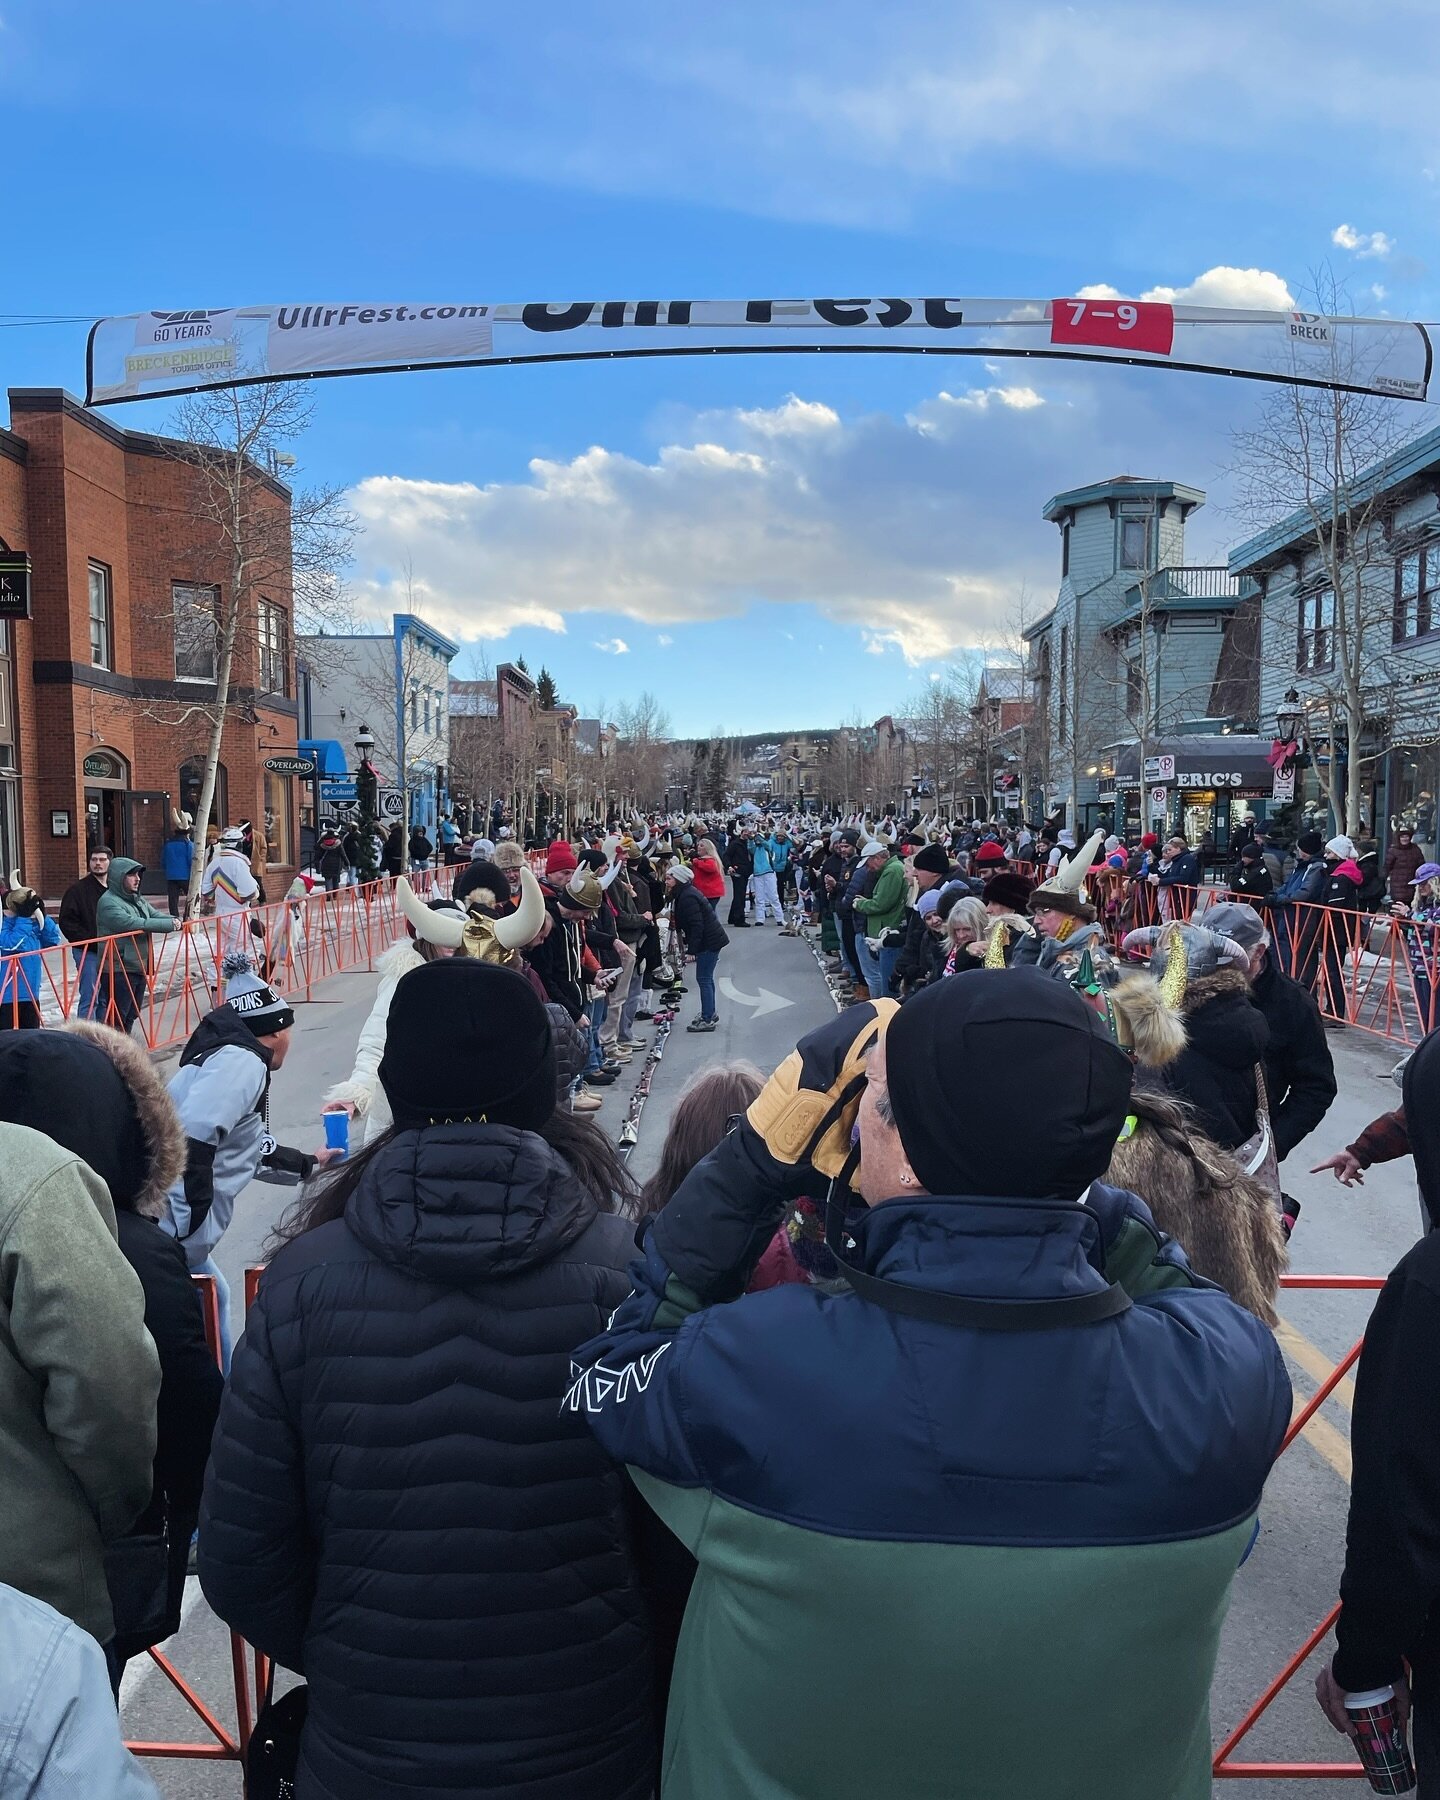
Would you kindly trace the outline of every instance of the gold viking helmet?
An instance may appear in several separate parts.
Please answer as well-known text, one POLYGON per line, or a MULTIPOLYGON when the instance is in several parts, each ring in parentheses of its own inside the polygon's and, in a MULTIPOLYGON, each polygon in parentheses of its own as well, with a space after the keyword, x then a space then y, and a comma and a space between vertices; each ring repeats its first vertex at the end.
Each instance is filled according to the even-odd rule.
POLYGON ((399 906, 419 939, 473 958, 514 968, 520 966, 520 949, 538 934, 545 917, 544 899, 534 875, 524 863, 520 868, 520 901, 514 913, 496 917, 474 904, 468 907, 464 919, 432 910, 416 896, 404 876, 397 880, 396 893, 399 906))

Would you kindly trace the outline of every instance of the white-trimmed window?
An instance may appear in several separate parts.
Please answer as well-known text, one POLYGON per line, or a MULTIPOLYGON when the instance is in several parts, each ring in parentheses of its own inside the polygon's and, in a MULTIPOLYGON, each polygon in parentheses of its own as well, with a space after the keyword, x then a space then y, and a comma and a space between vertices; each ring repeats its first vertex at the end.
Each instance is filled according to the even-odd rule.
POLYGON ((1299 600, 1297 669, 1301 671, 1325 671, 1333 668, 1335 660, 1335 600, 1332 588, 1324 587, 1302 595, 1299 600))
POLYGON ((177 681, 213 684, 217 675, 218 621, 219 592, 214 585, 180 582, 172 582, 172 604, 174 627, 175 674, 177 681))
POLYGON ((258 680, 260 692, 288 697, 290 692, 289 671, 288 618, 282 608, 262 598, 257 603, 258 680))
POLYGON ((1144 570, 1150 567, 1150 536, 1152 515, 1148 508, 1142 511, 1122 509, 1119 522, 1119 565, 1121 569, 1144 570))
POLYGON ((1396 588, 1393 638, 1396 643, 1426 636, 1440 627, 1440 541, 1417 547, 1396 559, 1396 588))
POLYGON ((88 596, 91 666, 107 669, 113 669, 113 610, 111 569, 106 565, 91 559, 88 565, 88 596))

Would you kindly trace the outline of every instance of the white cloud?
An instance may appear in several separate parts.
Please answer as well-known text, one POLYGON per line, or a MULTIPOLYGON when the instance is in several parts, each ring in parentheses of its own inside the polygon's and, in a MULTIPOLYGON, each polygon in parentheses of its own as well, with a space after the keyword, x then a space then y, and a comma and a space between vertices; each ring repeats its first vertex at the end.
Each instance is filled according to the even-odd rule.
MULTIPOLYGON (((884 413, 848 415, 815 399, 793 399, 761 411, 800 419, 830 413, 835 423, 764 437, 751 408, 668 414, 663 441, 644 455, 593 445, 570 455, 535 459, 513 479, 482 484, 411 481, 391 473, 363 480, 348 495, 362 523, 354 585, 365 610, 382 615, 402 607, 407 553, 431 623, 460 641, 500 637, 521 627, 584 632, 575 616, 604 615, 607 634, 625 619, 645 630, 635 645, 651 649, 679 625, 738 618, 759 603, 812 608, 835 629, 831 649, 862 645, 878 658, 894 649, 913 667, 928 666, 1000 635, 1021 583, 1041 595, 1055 582, 1059 547, 1039 513, 1050 494, 1119 468, 1208 486, 1226 421, 1247 403, 1244 389, 1161 373, 1048 364, 1041 388, 1001 386, 937 393, 902 417, 884 413)), ((808 654, 826 648, 812 625, 782 619, 808 654)), ((598 641, 598 654, 625 655, 633 633, 598 641)), ((1225 543, 1204 544, 1204 528, 1192 528, 1191 561, 1225 543)))
POLYGON ((956 412, 985 413, 994 406, 1013 412, 1028 412, 1045 405, 1045 397, 1029 386, 993 386, 985 389, 970 389, 958 394, 944 390, 907 416, 907 422, 924 435, 933 435, 945 430, 946 415, 956 412))
POLYGON ((840 428, 839 414, 827 404, 802 400, 792 393, 781 406, 771 409, 741 410, 735 415, 746 429, 767 438, 829 433, 840 428))
POLYGON ((1157 286, 1146 291, 1140 298, 1147 301, 1161 301, 1173 304, 1242 309, 1289 311, 1294 307, 1294 299, 1283 278, 1269 270, 1218 265, 1204 272, 1187 285, 1180 287, 1157 286))
POLYGON ((1376 283, 1371 286, 1369 291, 1377 303, 1383 303, 1388 297, 1388 291, 1382 284, 1376 283))
POLYGON ((1384 259, 1390 255, 1394 247, 1393 241, 1387 233, 1380 231, 1366 233, 1358 231, 1345 222, 1334 228, 1331 238, 1333 244, 1362 258, 1384 259))
POLYGON ((672 635, 665 633, 659 633, 656 638, 657 645, 661 647, 670 647, 674 644, 674 639, 672 635))
POLYGON ((1146 302, 1252 310, 1290 311, 1296 303, 1283 278, 1270 270, 1219 265, 1205 271, 1184 286, 1156 285, 1137 296, 1124 294, 1109 284, 1097 283, 1077 288, 1075 298, 1114 299, 1137 298, 1146 302))

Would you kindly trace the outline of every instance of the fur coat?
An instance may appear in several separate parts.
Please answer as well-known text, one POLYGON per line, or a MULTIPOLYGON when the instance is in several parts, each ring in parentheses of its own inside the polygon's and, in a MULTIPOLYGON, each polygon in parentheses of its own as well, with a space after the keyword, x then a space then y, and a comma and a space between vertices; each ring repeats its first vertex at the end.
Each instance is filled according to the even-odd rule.
POLYGON ((1138 1089, 1131 1098, 1138 1129, 1116 1145, 1105 1181, 1141 1196, 1162 1229, 1181 1243, 1195 1271, 1223 1288, 1236 1303, 1272 1327, 1278 1322, 1273 1302, 1288 1258, 1280 1218, 1270 1195, 1197 1127, 1192 1112, 1163 1095, 1138 1089))

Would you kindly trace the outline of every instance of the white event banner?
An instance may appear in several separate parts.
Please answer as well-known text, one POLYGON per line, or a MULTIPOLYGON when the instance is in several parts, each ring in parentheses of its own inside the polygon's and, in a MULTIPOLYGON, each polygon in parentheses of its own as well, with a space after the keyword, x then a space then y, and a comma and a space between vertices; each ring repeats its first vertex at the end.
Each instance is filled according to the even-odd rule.
POLYGON ((450 367, 692 354, 901 353, 1113 361, 1426 400, 1433 360, 1431 330, 1417 322, 1184 306, 1114 299, 1007 300, 929 297, 711 301, 623 301, 511 304, 386 302, 290 304, 126 315, 101 319, 92 327, 87 348, 87 403, 106 404, 255 382, 450 367))

